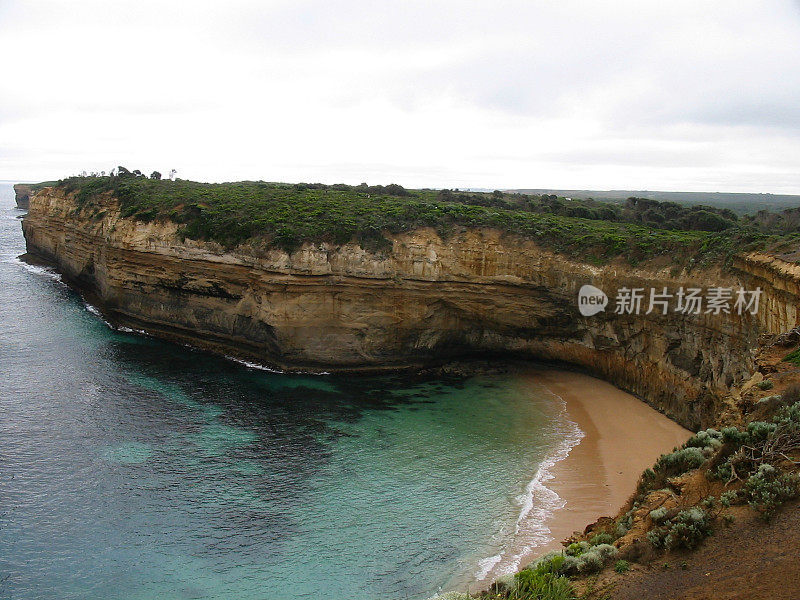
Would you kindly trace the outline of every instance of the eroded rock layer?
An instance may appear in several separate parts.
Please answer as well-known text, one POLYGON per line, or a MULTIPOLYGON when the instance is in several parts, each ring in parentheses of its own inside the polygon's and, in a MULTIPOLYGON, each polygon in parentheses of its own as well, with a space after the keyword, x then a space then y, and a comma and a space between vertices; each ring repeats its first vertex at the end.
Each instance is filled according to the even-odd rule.
POLYGON ((13 187, 15 194, 15 200, 17 207, 21 209, 29 209, 29 200, 30 196, 33 192, 31 186, 24 184, 15 184, 13 187))
POLYGON ((182 239, 175 223, 144 223, 121 217, 117 202, 110 197, 89 209, 81 209, 71 195, 55 188, 45 188, 31 196, 29 212, 23 223, 29 253, 54 263, 68 279, 91 297, 113 322, 147 330, 155 335, 291 370, 372 370, 421 366, 466 356, 504 355, 564 361, 581 366, 637 394, 684 425, 695 428, 712 423, 730 385, 749 378, 753 367, 753 350, 758 334, 787 330, 795 325, 799 284, 764 257, 742 258, 732 272, 711 271, 675 272, 668 267, 597 267, 545 251, 533 242, 491 230, 464 230, 444 242, 431 229, 393 236, 391 251, 381 254, 368 252, 356 245, 307 244, 293 253, 244 245, 228 252, 216 244, 182 239), (646 312, 649 299, 643 301, 641 315, 613 315, 615 293, 623 287, 675 291, 680 287, 760 286, 765 290, 760 314, 753 316, 698 314, 646 312), (577 291, 586 283, 605 290, 611 298, 606 312, 583 318, 577 310, 577 291))

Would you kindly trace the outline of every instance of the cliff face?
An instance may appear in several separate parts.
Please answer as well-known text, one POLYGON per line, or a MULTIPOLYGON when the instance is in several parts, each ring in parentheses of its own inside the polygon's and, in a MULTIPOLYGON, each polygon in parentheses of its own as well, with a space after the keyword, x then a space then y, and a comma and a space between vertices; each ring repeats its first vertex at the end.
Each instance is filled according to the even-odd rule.
POLYGON ((295 253, 247 247, 227 252, 215 244, 179 239, 175 223, 141 223, 120 217, 117 201, 107 197, 101 212, 83 212, 69 194, 47 187, 33 195, 23 226, 29 252, 55 263, 68 279, 88 293, 112 321, 147 330, 152 334, 287 369, 362 370, 418 366, 468 355, 501 355, 559 360, 579 365, 637 394, 687 427, 708 426, 719 412, 727 387, 750 377, 753 366, 753 350, 758 334, 793 327, 798 287, 783 290, 772 275, 743 260, 735 274, 715 272, 671 275, 669 269, 594 267, 544 251, 532 242, 488 230, 467 230, 444 242, 430 229, 394 236, 392 250, 383 255, 368 252, 353 244, 338 246, 308 244, 295 253), (746 285, 757 281, 763 286, 769 314, 750 315, 613 315, 614 295, 619 288, 666 288, 746 285), (583 284, 593 284, 610 294, 608 312, 584 318, 577 311, 576 294, 583 284))
POLYGON ((17 208, 28 210, 29 206, 29 199, 33 192, 31 186, 26 184, 15 184, 13 187, 15 194, 15 199, 17 208))

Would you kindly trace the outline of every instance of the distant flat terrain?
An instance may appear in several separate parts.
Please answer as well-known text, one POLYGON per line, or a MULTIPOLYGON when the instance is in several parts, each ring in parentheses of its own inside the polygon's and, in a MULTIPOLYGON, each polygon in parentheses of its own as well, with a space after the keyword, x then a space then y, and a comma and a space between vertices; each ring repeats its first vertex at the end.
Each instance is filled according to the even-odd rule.
POLYGON ((786 195, 763 193, 701 192, 679 192, 636 190, 588 190, 546 189, 514 189, 505 191, 515 193, 540 195, 549 194, 577 199, 591 199, 612 202, 621 202, 630 197, 636 197, 662 201, 670 201, 685 204, 705 204, 730 209, 739 214, 753 213, 765 209, 776 211, 800 206, 800 195, 786 195))

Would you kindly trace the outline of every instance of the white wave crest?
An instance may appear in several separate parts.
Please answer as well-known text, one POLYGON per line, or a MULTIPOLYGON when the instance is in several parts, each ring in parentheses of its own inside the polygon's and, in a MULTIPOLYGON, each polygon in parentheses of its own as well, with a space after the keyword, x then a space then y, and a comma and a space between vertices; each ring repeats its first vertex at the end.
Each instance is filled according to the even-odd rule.
POLYGON ((547 487, 546 483, 554 478, 551 469, 557 464, 568 457, 573 448, 579 444, 585 434, 576 423, 568 418, 566 403, 561 396, 548 390, 546 391, 558 399, 561 405, 556 433, 560 440, 554 450, 542 461, 525 490, 516 500, 522 505, 514 526, 514 534, 508 541, 505 548, 497 555, 480 560, 475 575, 476 579, 483 580, 491 573, 496 577, 516 572, 519 568, 522 558, 534 548, 543 546, 553 541, 550 529, 547 524, 557 510, 563 509, 566 503, 554 490, 547 487), (525 540, 525 544, 519 552, 508 557, 509 548, 520 539, 525 540))
POLYGON ((58 282, 64 284, 62 275, 52 267, 32 264, 26 262, 17 257, 15 257, 7 262, 17 264, 27 271, 37 275, 41 275, 58 282))

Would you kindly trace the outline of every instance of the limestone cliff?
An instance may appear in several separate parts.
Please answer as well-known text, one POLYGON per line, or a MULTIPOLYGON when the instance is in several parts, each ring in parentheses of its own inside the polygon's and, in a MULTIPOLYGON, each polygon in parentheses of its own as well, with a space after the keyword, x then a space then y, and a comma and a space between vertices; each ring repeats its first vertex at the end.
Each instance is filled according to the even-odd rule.
POLYGON ((26 184, 15 184, 13 187, 15 194, 15 199, 17 208, 24 209, 29 209, 29 200, 30 196, 33 192, 31 186, 26 184))
POLYGON ((488 230, 463 230, 444 242, 430 229, 392 236, 392 249, 383 254, 367 252, 357 245, 307 244, 293 253, 247 245, 228 252, 216 244, 180 239, 176 223, 145 223, 122 217, 115 199, 106 197, 100 210, 83 211, 69 193, 46 187, 31 197, 29 214, 22 223, 29 253, 54 262, 69 280, 91 296, 112 322, 144 329, 154 335, 288 369, 357 370, 414 367, 471 355, 506 355, 564 361, 581 366, 637 394, 684 425, 696 428, 713 422, 729 386, 751 376, 754 344, 759 333, 782 331, 795 324, 798 287, 781 283, 785 280, 755 258, 740 261, 733 272, 704 271, 672 273, 668 267, 591 266, 545 251, 531 241, 488 230), (613 314, 613 296, 617 289, 723 285, 736 287, 757 281, 764 289, 768 314, 750 315, 613 314), (580 317, 576 302, 577 290, 588 282, 612 295, 610 310, 591 317, 580 317))

